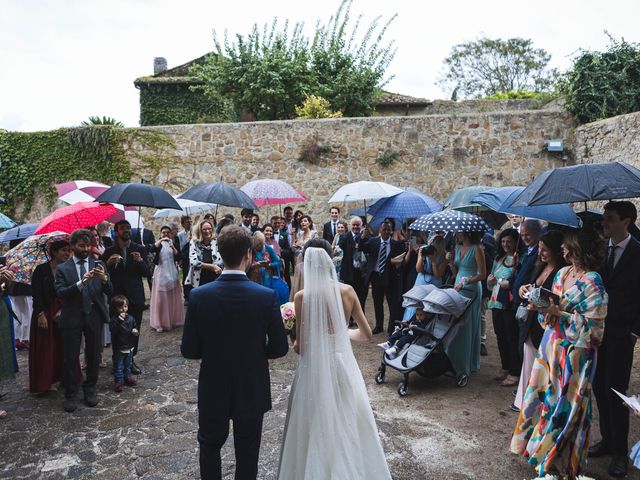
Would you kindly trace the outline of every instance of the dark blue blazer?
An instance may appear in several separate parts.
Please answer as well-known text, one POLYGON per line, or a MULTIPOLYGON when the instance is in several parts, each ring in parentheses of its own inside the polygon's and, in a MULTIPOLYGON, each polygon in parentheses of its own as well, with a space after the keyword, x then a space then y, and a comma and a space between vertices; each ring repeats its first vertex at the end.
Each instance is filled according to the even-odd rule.
MULTIPOLYGON (((368 284, 374 271, 377 266, 381 243, 381 236, 367 237, 361 239, 360 244, 360 249, 368 255, 368 259, 365 276, 365 284, 368 284)), ((381 280, 381 285, 387 285, 391 283, 395 280, 395 267, 390 264, 390 260, 406 251, 405 243, 390 238, 390 253, 385 262, 385 266, 381 280)))
POLYGON ((268 359, 282 357, 288 352, 288 342, 274 290, 259 285, 240 274, 223 274, 215 281, 191 290, 182 339, 181 352, 186 359, 201 359, 198 392, 198 404, 201 415, 222 419, 256 418, 272 408, 268 359))
POLYGON ((517 308, 523 300, 519 297, 519 290, 522 285, 530 283, 531 277, 535 268, 538 256, 538 247, 536 243, 535 248, 528 254, 524 252, 514 280, 512 284, 511 290, 513 298, 514 308, 517 308))

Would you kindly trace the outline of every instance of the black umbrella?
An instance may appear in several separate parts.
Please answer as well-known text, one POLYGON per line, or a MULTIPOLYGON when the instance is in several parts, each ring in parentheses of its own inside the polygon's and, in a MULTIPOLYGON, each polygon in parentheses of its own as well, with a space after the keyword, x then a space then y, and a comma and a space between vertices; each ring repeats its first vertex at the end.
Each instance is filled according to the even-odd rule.
POLYGON ((219 205, 223 205, 231 207, 246 208, 254 210, 259 209, 251 198, 245 193, 237 188, 221 182, 216 183, 200 184, 190 188, 178 197, 191 200, 208 203, 214 203, 219 205))
POLYGON ((125 183, 123 184, 117 184, 105 191, 96 198, 96 202, 102 202, 115 203, 130 206, 143 206, 155 208, 169 208, 181 210, 180 206, 176 201, 169 193, 162 189, 146 183, 125 183))
POLYGON ((611 163, 583 164, 549 170, 536 177, 532 183, 511 203, 511 207, 544 205, 640 197, 640 170, 624 162, 609 162, 611 163))

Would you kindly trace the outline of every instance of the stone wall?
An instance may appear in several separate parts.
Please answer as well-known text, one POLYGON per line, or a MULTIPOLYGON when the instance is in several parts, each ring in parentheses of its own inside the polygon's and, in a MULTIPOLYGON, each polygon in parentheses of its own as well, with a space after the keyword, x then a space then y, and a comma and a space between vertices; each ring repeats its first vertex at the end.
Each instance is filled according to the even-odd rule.
MULTIPOLYGON (((562 137, 574 125, 571 116, 565 112, 539 111, 486 114, 438 115, 410 117, 359 118, 154 127, 147 128, 166 133, 175 146, 164 154, 162 167, 155 171, 135 163, 134 170, 147 181, 164 187, 173 193, 182 192, 193 184, 223 180, 238 187, 257 178, 277 178, 285 180, 310 197, 309 203, 299 206, 318 221, 324 221, 328 210, 328 198, 343 184, 360 180, 384 181, 402 187, 415 187, 440 200, 457 188, 472 185, 525 185, 536 175, 547 169, 562 165, 559 156, 547 153, 543 148, 547 139, 562 137), (316 164, 299 160, 303 146, 315 137, 319 145, 330 147, 330 152, 323 154, 316 164), (397 153, 399 157, 389 167, 383 167, 376 161, 384 152, 397 153)), ((273 208, 264 214, 273 214, 277 210, 273 208)))
POLYGON ((618 161, 626 162, 640 168, 640 112, 637 112, 583 125, 575 129, 573 151, 576 163, 596 163, 618 161))

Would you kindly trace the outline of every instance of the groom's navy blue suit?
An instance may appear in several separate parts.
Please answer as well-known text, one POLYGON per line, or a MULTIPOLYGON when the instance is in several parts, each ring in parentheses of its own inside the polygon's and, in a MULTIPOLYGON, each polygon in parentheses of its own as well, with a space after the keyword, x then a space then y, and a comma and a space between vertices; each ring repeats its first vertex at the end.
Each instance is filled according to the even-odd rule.
POLYGON ((181 352, 185 358, 201 360, 198 390, 200 462, 201 476, 205 480, 222 478, 220 451, 228 436, 230 419, 234 421, 234 441, 236 456, 236 479, 256 479, 263 416, 271 407, 270 381, 268 359, 282 357, 288 352, 288 343, 274 291, 250 281, 244 274, 227 273, 220 276, 216 281, 191 290, 182 341, 181 352))

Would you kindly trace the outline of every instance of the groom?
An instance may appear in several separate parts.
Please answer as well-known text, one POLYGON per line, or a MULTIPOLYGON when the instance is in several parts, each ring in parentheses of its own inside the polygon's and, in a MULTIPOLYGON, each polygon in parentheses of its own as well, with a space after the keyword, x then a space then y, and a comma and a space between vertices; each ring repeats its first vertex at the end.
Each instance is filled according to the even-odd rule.
POLYGON ((185 358, 201 360, 198 390, 200 462, 201 479, 222 479, 220 451, 229 434, 229 420, 233 422, 237 480, 256 479, 263 418, 264 413, 271 409, 270 379, 268 359, 282 357, 288 352, 288 343, 274 291, 250 281, 245 272, 252 262, 252 241, 246 230, 239 226, 231 225, 223 229, 218 237, 217 246, 226 267, 216 281, 191 290, 182 341, 181 352, 185 358))

